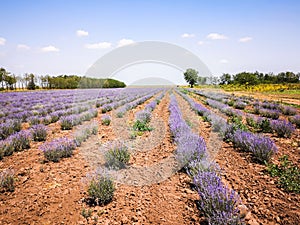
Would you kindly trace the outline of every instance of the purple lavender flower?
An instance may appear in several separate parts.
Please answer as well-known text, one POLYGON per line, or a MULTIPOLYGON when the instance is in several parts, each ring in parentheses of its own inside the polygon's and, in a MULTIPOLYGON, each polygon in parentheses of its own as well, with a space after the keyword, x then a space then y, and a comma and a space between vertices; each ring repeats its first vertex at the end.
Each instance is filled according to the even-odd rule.
POLYGON ((289 121, 294 124, 295 124, 297 128, 300 128, 300 115, 296 115, 294 116, 289 118, 289 121))
POLYGON ((75 141, 73 139, 63 138, 57 138, 59 139, 55 139, 50 142, 45 142, 42 146, 41 144, 40 148, 43 152, 46 159, 50 161, 57 162, 62 158, 71 157, 73 153, 73 151, 76 147, 75 141))
POLYGON ((102 124, 108 126, 110 125, 111 121, 111 117, 109 115, 105 114, 106 115, 102 115, 101 120, 102 124))
POLYGON ((288 106, 283 106, 280 108, 283 114, 286 115, 296 115, 297 111, 294 107, 288 106))
POLYGON ((10 141, 13 147, 14 151, 21 151, 25 149, 29 149, 30 147, 30 143, 31 137, 32 139, 31 132, 28 130, 21 130, 21 131, 10 136, 9 135, 8 141, 10 141))
POLYGON ((285 120, 273 120, 271 123, 271 127, 276 133, 279 137, 283 137, 290 138, 292 134, 295 130, 295 128, 293 124, 292 123, 285 120))
POLYGON ((42 124, 40 124, 32 126, 30 130, 31 130, 31 134, 34 141, 45 141, 47 136, 47 128, 46 126, 42 124))

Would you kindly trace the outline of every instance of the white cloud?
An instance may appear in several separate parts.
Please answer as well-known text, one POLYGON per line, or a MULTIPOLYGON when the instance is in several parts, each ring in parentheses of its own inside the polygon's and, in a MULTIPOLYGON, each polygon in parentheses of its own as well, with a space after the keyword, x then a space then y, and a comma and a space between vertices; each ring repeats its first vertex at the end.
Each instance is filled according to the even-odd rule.
POLYGON ((228 37, 222 34, 216 33, 211 33, 207 35, 207 38, 213 40, 223 40, 228 39, 228 37))
POLYGON ((193 34, 185 33, 180 36, 183 38, 192 38, 196 36, 193 34))
POLYGON ((131 44, 135 43, 136 42, 130 39, 121 39, 120 41, 119 39, 118 46, 119 47, 131 44))
POLYGON ((91 44, 87 44, 84 46, 88 49, 105 49, 110 48, 112 44, 109 42, 100 42, 98 43, 91 44))
POLYGON ((226 59, 222 59, 221 58, 220 63, 225 64, 229 63, 230 62, 226 59))
POLYGON ((198 41, 197 44, 200 45, 204 45, 204 42, 202 41, 198 41))
POLYGON ((18 44, 17 47, 17 49, 24 50, 29 50, 30 48, 30 47, 24 44, 18 44))
POLYGON ((253 38, 251 37, 243 37, 239 39, 240 40, 238 41, 243 43, 251 41, 253 38))
POLYGON ((86 31, 82 30, 77 30, 76 33, 77 36, 80 37, 88 36, 90 34, 86 31))
POLYGON ((40 49, 44 52, 58 52, 61 50, 55 47, 56 46, 48 45, 50 46, 46 46, 40 49))
POLYGON ((2 37, 0 37, 0 45, 5 45, 6 41, 6 39, 2 37))

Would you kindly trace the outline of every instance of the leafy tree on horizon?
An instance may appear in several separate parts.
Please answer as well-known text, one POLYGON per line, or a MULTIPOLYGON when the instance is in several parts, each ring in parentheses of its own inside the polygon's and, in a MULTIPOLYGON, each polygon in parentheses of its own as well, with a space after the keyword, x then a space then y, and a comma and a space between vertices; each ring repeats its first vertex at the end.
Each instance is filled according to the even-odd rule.
POLYGON ((197 82, 198 80, 198 71, 197 71, 194 69, 190 68, 185 71, 187 72, 184 72, 184 78, 191 87, 192 89, 193 87, 197 82))

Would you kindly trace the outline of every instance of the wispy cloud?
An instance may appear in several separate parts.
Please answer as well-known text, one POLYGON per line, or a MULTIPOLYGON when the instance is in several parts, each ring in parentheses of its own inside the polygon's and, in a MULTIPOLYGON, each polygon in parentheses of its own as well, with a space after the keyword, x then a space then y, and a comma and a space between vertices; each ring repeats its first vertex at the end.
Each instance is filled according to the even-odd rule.
POLYGON ((111 47, 113 45, 109 42, 98 42, 100 43, 87 44, 86 43, 85 48, 90 49, 106 49, 111 47))
POLYGON ((30 47, 28 45, 22 44, 18 44, 17 47, 17 49, 22 50, 30 50, 30 47))
POLYGON ((180 36, 183 38, 191 38, 195 37, 195 35, 190 33, 185 33, 180 36))
POLYGON ((221 58, 220 63, 225 64, 229 63, 230 62, 226 59, 222 59, 221 58))
POLYGON ((117 46, 119 47, 131 44, 135 43, 136 42, 131 39, 122 39, 118 41, 118 45, 117 46))
POLYGON ((5 45, 6 41, 6 39, 2 37, 0 37, 0 45, 5 45))
POLYGON ((80 37, 88 36, 90 34, 86 31, 82 30, 77 30, 76 33, 77 36, 80 37))
POLYGON ((238 41, 243 43, 248 42, 253 40, 253 38, 248 36, 247 37, 243 37, 238 40, 238 41))
POLYGON ((200 45, 204 45, 204 42, 202 41, 198 41, 197 44, 200 45))
POLYGON ((223 40, 228 39, 228 37, 222 34, 216 33, 211 33, 207 35, 207 38, 213 40, 223 40))
POLYGON ((48 45, 50 46, 46 46, 42 48, 41 47, 42 52, 59 52, 60 50, 60 49, 52 45, 48 45))

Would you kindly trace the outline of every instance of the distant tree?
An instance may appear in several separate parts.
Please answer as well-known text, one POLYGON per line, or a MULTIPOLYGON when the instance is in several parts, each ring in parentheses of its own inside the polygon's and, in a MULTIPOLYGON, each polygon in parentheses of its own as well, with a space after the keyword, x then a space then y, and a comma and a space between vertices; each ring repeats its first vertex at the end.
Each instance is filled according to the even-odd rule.
POLYGON ((36 87, 34 79, 34 77, 35 79, 34 74, 30 73, 32 74, 29 74, 29 80, 27 88, 29 90, 35 90, 36 88, 36 87))
POLYGON ((198 71, 197 71, 194 69, 189 68, 189 70, 188 68, 184 74, 184 78, 187 82, 187 83, 191 84, 190 85, 192 89, 195 83, 196 85, 198 78, 198 71))
POLYGON ((7 75, 7 71, 5 69, 1 67, 0 70, 0 77, 1 89, 4 90, 4 86, 5 76, 7 75))
POLYGON ((234 76, 234 82, 238 84, 247 85, 254 85, 258 83, 258 79, 254 73, 242 72, 243 73, 239 73, 234 76))
POLYGON ((199 76, 197 82, 197 84, 202 85, 206 84, 207 82, 207 77, 203 77, 199 76))
POLYGON ((232 79, 230 74, 226 73, 227 74, 223 74, 220 78, 220 84, 223 85, 232 83, 232 79))

